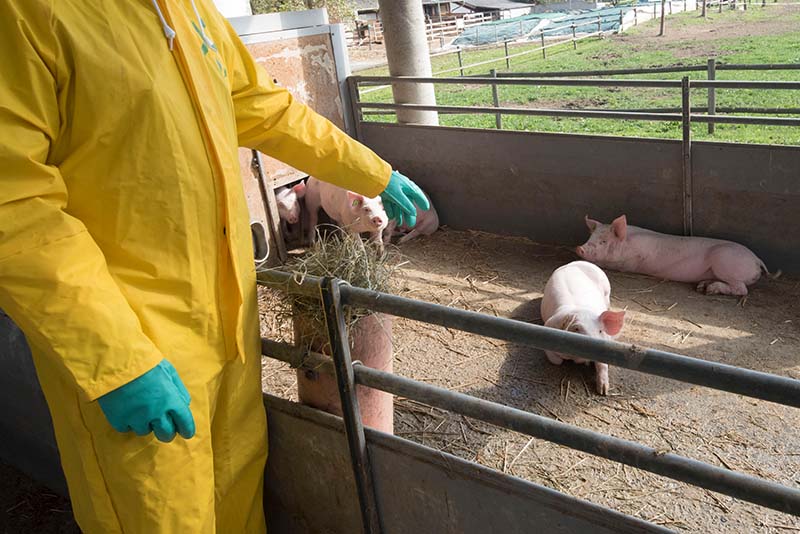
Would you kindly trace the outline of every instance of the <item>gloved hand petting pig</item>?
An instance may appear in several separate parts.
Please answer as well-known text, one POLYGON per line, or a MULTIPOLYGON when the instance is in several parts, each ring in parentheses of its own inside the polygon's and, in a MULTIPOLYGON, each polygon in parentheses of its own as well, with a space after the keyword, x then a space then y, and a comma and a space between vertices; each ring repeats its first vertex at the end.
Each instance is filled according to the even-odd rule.
POLYGON ((390 220, 394 220, 398 227, 405 225, 411 228, 415 226, 417 218, 417 210, 414 204, 423 210, 428 210, 430 206, 428 199, 417 185, 407 177, 395 170, 391 175, 390 180, 386 188, 380 195, 385 210, 390 220))

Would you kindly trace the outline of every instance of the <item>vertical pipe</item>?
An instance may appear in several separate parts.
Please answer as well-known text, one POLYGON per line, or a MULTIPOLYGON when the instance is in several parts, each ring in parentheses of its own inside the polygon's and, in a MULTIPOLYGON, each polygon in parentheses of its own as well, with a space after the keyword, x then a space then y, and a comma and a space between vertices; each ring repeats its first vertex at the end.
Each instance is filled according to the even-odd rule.
POLYGON ((635 6, 634 9, 634 26, 638 26, 638 10, 635 6))
POLYGON ((336 373, 344 422, 361 510, 364 534, 381 534, 380 516, 377 505, 365 435, 359 409, 345 321, 338 280, 331 278, 323 278, 320 289, 325 319, 336 373))
POLYGON ((693 215, 692 211, 693 191, 693 182, 691 156, 691 118, 690 95, 690 82, 688 76, 682 78, 682 144, 683 166, 683 203, 684 235, 690 236, 693 235, 693 215))
POLYGON ((462 51, 460 47, 458 47, 457 52, 458 62, 460 70, 460 76, 464 76, 463 64, 462 51))
MULTIPOLYGON (((708 115, 715 115, 716 111, 716 107, 715 88, 708 88, 707 105, 707 111, 708 115)), ((713 58, 708 60, 707 65, 707 80, 715 80, 715 72, 716 62, 713 58)), ((708 134, 714 134, 715 130, 715 122, 708 122, 708 134)))
POLYGON ((572 33, 573 49, 575 50, 577 49, 576 32, 576 25, 573 23, 571 27, 572 33))
POLYGON ((723 0, 718 0, 718 12, 721 13, 722 13, 723 0))
MULTIPOLYGON (((496 83, 492 83, 492 89, 493 103, 495 108, 499 107, 498 87, 496 83)), ((499 112, 495 115, 496 123, 496 127, 498 130, 502 129, 502 116, 499 112)), ((496 78, 497 74, 495 69, 491 69, 490 73, 492 78, 496 78)))
POLYGON ((510 69, 510 62, 508 44, 508 40, 504 41, 504 49, 505 53, 506 65, 507 69, 510 69))
POLYGON ((660 29, 659 36, 663 36, 665 32, 665 0, 661 0, 661 10, 660 29))
MULTIPOLYGON (((390 76, 409 76, 432 77, 423 4, 418 0, 378 0, 382 19, 383 34, 390 76)), ((434 86, 430 84, 404 83, 393 83, 392 87, 395 103, 402 104, 406 103, 428 105, 436 105, 434 86)), ((438 113, 431 111, 409 110, 397 110, 398 123, 410 124, 438 125, 438 113)))

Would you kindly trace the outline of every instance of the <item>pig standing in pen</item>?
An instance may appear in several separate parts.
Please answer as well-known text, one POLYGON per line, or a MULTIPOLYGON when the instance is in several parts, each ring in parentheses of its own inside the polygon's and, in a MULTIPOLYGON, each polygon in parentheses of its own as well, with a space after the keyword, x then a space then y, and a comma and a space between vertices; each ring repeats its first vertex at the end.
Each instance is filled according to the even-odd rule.
MULTIPOLYGON (((556 269, 547 282, 541 304, 541 314, 545 326, 589 336, 593 338, 611 340, 619 334, 623 326, 625 311, 610 311, 610 283, 604 272, 599 267, 584 261, 576 261, 556 269)), ((597 392, 602 395, 607 395, 609 390, 608 364, 594 361, 595 367, 597 392)), ((566 359, 573 360, 577 363, 591 364, 589 360, 550 351, 545 351, 547 357, 551 363, 559 365, 566 359)))
POLYGON ((698 237, 688 237, 668 235, 637 227, 627 225, 626 216, 622 215, 609 224, 604 224, 585 216, 585 222, 591 232, 590 239, 583 245, 576 248, 576 253, 582 258, 603 267, 620 271, 639 273, 673 281, 698 283, 697 290, 707 294, 720 294, 744 296, 748 293, 747 286, 755 283, 763 272, 768 272, 765 265, 754 253, 744 246, 730 241, 698 237))
POLYGON ((383 233, 388 224, 389 220, 380 197, 370 198, 316 179, 310 176, 307 183, 305 199, 306 207, 309 216, 308 237, 309 243, 314 244, 315 230, 318 219, 318 211, 321 206, 327 214, 348 232, 359 234, 369 232, 382 251, 383 247, 383 233))
POLYGON ((287 242, 294 240, 301 232, 302 208, 301 199, 305 196, 306 190, 306 186, 305 182, 301 182, 291 187, 285 187, 281 188, 275 193, 282 235, 287 242))
POLYGON ((439 219, 438 214, 429 196, 423 192, 428 200, 430 205, 429 210, 422 210, 416 203, 414 204, 417 211, 417 217, 416 224, 412 229, 405 225, 397 227, 394 220, 390 221, 384 232, 384 242, 390 243, 392 237, 398 234, 402 236, 399 240, 398 244, 404 243, 420 235, 432 235, 439 227, 439 219))

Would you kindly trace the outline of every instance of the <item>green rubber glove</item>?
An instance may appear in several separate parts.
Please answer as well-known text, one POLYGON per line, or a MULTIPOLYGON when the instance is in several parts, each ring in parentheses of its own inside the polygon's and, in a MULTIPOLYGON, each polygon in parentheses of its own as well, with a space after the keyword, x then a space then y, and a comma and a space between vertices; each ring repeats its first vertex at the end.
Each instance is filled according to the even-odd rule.
POLYGON ((133 431, 140 436, 148 435, 152 430, 158 440, 168 443, 174 439, 176 432, 187 440, 195 435, 195 424, 190 408, 190 395, 178 375, 177 371, 165 358, 154 368, 128 383, 102 396, 98 400, 101 408, 112 427, 119 432, 133 431))
POLYGON ((417 211, 415 205, 424 210, 428 210, 430 205, 422 190, 412 181, 397 171, 393 171, 386 189, 380 195, 388 217, 396 221, 398 228, 404 224, 410 228, 415 227, 417 211))

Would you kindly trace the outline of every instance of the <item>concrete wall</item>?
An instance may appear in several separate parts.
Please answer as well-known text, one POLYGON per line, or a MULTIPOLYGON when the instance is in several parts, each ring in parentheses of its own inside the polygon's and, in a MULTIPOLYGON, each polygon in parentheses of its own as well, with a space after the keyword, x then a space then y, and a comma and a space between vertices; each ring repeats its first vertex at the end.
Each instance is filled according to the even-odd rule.
MULTIPOLYGON (((360 128, 362 140, 401 171, 410 176, 431 195, 443 223, 455 228, 481 230, 500 234, 526 236, 538 242, 571 245, 581 244, 588 237, 583 218, 586 214, 605 222, 625 212, 630 224, 672 234, 682 234, 683 186, 681 145, 680 141, 451 128, 439 128, 363 123, 360 128)), ((767 263, 769 269, 800 274, 800 235, 795 230, 800 223, 800 147, 694 142, 693 147, 694 234, 731 239, 747 245, 767 263)))

